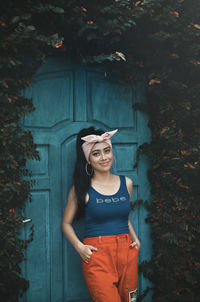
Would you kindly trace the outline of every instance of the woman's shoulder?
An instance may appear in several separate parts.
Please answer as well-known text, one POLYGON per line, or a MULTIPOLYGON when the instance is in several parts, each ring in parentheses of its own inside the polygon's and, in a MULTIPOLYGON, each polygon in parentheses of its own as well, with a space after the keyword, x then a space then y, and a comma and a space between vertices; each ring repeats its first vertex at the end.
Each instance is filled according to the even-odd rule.
POLYGON ((132 179, 126 176, 123 176, 125 179, 126 186, 128 191, 131 197, 132 194, 133 188, 133 183, 132 179))
POLYGON ((75 194, 75 187, 76 186, 72 185, 69 191, 69 194, 75 194))
POLYGON ((70 188, 68 195, 68 199, 72 199, 75 200, 76 198, 75 188, 74 185, 70 188))
POLYGON ((125 181, 127 186, 133 186, 133 182, 132 179, 124 175, 119 175, 113 174, 113 175, 116 179, 120 177, 120 178, 124 178, 125 181))
MULTIPOLYGON (((75 203, 77 204, 77 197, 75 189, 75 186, 74 185, 70 188, 68 196, 68 200, 70 200, 75 203)), ((85 200, 86 204, 87 203, 89 199, 89 195, 87 192, 85 200)))
POLYGON ((125 182, 126 180, 126 185, 133 185, 133 183, 132 179, 124 175, 114 175, 117 177, 124 178, 125 182))
POLYGON ((133 184, 133 183, 132 179, 126 176, 124 176, 126 181, 126 185, 128 186, 132 186, 133 184))

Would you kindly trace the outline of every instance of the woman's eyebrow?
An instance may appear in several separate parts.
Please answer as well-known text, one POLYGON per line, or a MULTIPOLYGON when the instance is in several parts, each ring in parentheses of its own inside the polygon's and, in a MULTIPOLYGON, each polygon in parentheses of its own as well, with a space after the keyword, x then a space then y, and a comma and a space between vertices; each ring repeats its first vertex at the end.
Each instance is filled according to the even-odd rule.
MULTIPOLYGON (((97 151, 101 151, 101 149, 94 149, 96 150, 92 150, 92 153, 97 151)), ((102 149, 105 150, 109 148, 110 150, 110 146, 108 146, 102 149)))

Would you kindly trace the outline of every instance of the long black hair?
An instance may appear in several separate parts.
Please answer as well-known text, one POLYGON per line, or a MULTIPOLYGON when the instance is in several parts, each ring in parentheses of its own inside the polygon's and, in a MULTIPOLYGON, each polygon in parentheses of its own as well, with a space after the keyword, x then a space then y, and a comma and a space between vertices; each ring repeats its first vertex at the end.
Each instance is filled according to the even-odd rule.
POLYGON ((87 128, 83 129, 78 133, 76 143, 76 152, 77 156, 75 165, 74 176, 74 182, 75 192, 77 200, 78 205, 78 209, 76 217, 77 218, 84 216, 85 210, 85 205, 86 207, 85 201, 86 195, 88 191, 91 184, 91 180, 92 174, 90 177, 86 172, 86 167, 87 161, 84 154, 82 147, 82 144, 85 142, 80 138, 82 137, 93 134, 97 135, 101 135, 105 132, 101 130, 95 130, 94 127, 89 127, 91 128, 87 128))

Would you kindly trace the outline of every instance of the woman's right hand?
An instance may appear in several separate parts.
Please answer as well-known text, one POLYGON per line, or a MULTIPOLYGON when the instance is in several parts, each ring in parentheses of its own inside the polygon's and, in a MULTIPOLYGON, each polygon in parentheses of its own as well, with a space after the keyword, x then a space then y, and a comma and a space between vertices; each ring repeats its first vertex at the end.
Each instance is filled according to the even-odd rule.
POLYGON ((97 251, 98 249, 95 247, 91 245, 85 245, 83 244, 79 250, 80 257, 82 258, 84 262, 88 263, 92 254, 93 251, 97 251))

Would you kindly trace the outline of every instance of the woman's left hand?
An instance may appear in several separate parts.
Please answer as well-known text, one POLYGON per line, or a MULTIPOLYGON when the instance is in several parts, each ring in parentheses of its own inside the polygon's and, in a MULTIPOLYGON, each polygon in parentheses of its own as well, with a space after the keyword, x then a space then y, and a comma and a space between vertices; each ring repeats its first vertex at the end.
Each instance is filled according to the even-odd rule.
POLYGON ((141 244, 139 240, 137 239, 131 243, 130 246, 131 247, 133 248, 134 246, 137 250, 138 249, 139 252, 141 245, 141 244))

